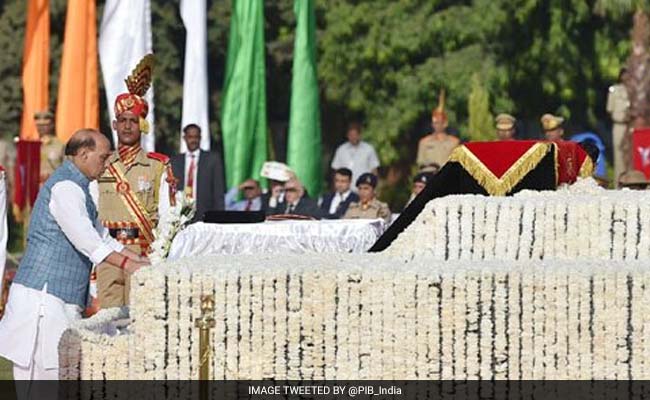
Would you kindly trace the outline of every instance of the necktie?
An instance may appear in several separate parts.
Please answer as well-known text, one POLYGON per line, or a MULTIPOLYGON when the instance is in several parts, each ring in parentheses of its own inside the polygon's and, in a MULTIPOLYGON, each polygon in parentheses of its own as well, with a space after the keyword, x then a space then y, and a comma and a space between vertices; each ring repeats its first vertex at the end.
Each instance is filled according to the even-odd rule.
POLYGON ((245 211, 250 211, 252 206, 252 200, 250 199, 248 199, 245 207, 245 211))
POLYGON ((188 197, 189 197, 193 198, 194 176, 194 172, 196 167, 195 162, 195 155, 191 153, 190 157, 191 161, 188 170, 188 175, 186 181, 186 192, 188 193, 188 197))
POLYGON ((290 214, 292 214, 294 210, 294 205, 292 204, 290 204, 288 208, 288 209, 287 213, 290 214))

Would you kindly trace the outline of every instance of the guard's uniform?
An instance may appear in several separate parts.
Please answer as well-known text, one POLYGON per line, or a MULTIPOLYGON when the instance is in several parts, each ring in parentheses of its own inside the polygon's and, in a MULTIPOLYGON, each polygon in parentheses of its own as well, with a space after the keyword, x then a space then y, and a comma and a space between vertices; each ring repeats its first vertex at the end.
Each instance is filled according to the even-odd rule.
POLYGON ((447 135, 444 139, 438 140, 431 136, 427 136, 421 139, 418 145, 417 161, 418 166, 423 167, 432 164, 443 166, 447 161, 451 153, 460 143, 459 139, 451 135, 447 135))
MULTIPOLYGON (((131 148, 121 147, 111 158, 110 163, 103 176, 98 179, 98 206, 99 218, 112 236, 135 252, 146 255, 153 240, 153 230, 157 224, 160 212, 164 212, 169 206, 170 198, 173 194, 172 176, 168 157, 158 153, 146 153, 139 147, 131 148), (128 161, 124 162, 125 157, 128 161)), ((129 303, 129 275, 119 268, 103 262, 97 269, 97 279, 99 303, 102 308, 121 306, 129 303)))
POLYGON ((625 151, 624 144, 624 139, 629 123, 629 113, 630 103, 628 93, 626 87, 622 84, 610 85, 607 101, 607 110, 610 114, 613 122, 612 133, 612 143, 614 167, 615 176, 618 178, 626 169, 625 151))
MULTIPOLYGON (((97 189, 99 218, 112 236, 135 252, 144 255, 148 253, 150 245, 154 241, 153 232, 159 219, 159 214, 165 212, 170 205, 174 205, 175 181, 167 156, 157 153, 145 153, 137 142, 134 146, 120 143, 105 172, 98 180, 97 189)), ((127 111, 139 117, 139 132, 146 134, 149 129, 146 118, 149 108, 144 96, 149 87, 153 68, 153 56, 147 54, 125 81, 129 92, 118 95, 114 105, 116 119, 127 111)), ((97 283, 99 306, 103 308, 124 306, 129 303, 130 275, 123 270, 103 262, 97 268, 97 283)))
POLYGON ((374 199, 369 202, 364 204, 357 202, 351 203, 343 219, 375 219, 380 218, 388 222, 390 222, 391 212, 387 204, 375 199, 374 199))

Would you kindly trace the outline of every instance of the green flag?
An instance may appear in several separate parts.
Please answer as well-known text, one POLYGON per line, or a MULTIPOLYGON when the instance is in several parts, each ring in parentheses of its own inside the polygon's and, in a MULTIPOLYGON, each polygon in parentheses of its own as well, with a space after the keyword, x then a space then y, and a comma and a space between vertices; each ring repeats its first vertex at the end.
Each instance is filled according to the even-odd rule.
POLYGON ((259 179, 262 165, 267 160, 266 86, 265 88, 265 62, 263 0, 233 0, 224 89, 222 113, 223 144, 227 187, 232 188, 249 178, 259 179))
POLYGON ((310 196, 320 195, 322 185, 321 164, 321 138, 318 83, 317 79, 316 54, 315 15, 314 0, 294 0, 294 11, 296 15, 297 24, 295 38, 292 78, 292 85, 289 132, 288 137, 287 163, 296 173, 305 186, 310 196))

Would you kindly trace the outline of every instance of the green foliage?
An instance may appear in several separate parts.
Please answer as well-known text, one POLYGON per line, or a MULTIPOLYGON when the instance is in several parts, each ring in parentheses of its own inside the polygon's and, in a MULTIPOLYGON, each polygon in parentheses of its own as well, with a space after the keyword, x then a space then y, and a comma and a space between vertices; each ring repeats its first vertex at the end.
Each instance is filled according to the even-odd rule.
POLYGON ((487 141, 494 140, 495 136, 494 131, 493 117, 489 109, 489 94, 483 84, 478 74, 472 75, 472 86, 468 101, 468 112, 469 116, 468 131, 468 136, 471 141, 487 141))
POLYGON ((22 103, 21 80, 21 66, 24 29, 24 16, 26 4, 22 1, 4 1, 0 16, 0 46, 3 50, 3 57, 0 57, 0 120, 2 138, 10 140, 19 134, 22 103))
MULTIPOLYGON (((352 119, 361 119, 365 124, 365 138, 376 146, 383 165, 409 165, 416 151, 417 139, 429 129, 429 112, 436 105, 439 88, 446 88, 450 124, 464 135, 470 132, 468 104, 474 74, 478 74, 489 96, 491 112, 509 112, 534 127, 543 112, 560 112, 569 118, 570 127, 596 130, 609 120, 604 109, 607 86, 611 84, 630 51, 629 36, 633 8, 648 2, 637 0, 401 0, 319 0, 317 6, 319 76, 324 146, 323 162, 341 140, 345 124, 352 119)), ((155 83, 157 142, 163 152, 175 152, 179 139, 185 34, 178 10, 178 1, 152 0, 153 43, 158 61, 155 83)), ((268 117, 278 157, 282 159, 289 109, 293 32, 295 24, 291 0, 265 1, 268 117)), ((20 80, 26 2, 22 0, 0 1, 0 47, 4 50, 0 62, 0 120, 3 136, 9 138, 18 133, 22 98, 20 80)), ((231 6, 231 0, 208 0, 208 31, 211 132, 219 140, 219 119, 231 6)), ((67 0, 51 0, 51 107, 56 105, 61 47, 67 0)), ((102 96, 102 129, 108 130, 105 101, 102 96)), ((100 21, 103 1, 98 0, 100 21)))
POLYGON ((0 380, 13 380, 12 366, 11 362, 1 357, 0 358, 0 380))

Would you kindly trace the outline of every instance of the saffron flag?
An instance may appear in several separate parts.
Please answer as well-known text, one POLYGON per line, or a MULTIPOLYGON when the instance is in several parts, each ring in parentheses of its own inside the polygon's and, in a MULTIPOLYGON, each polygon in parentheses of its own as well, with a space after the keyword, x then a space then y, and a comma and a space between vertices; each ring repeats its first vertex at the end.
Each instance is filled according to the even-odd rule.
POLYGON ((294 0, 294 6, 297 22, 295 38, 292 77, 292 85, 287 157, 287 163, 295 172, 306 188, 310 196, 316 196, 320 194, 322 187, 321 162, 321 133, 319 103, 319 94, 316 63, 316 44, 314 0, 294 0))
POLYGON ((34 112, 48 110, 49 94, 49 54, 50 31, 49 0, 27 0, 27 17, 24 41, 22 74, 23 96, 23 105, 20 138, 26 140, 38 140, 39 137, 34 120, 34 112))
POLYGON ((264 33, 263 1, 233 0, 224 89, 222 116, 223 141, 226 176, 226 183, 229 188, 235 187, 248 178, 259 179, 262 166, 267 157, 267 138, 264 33))
MULTIPOLYGON (((180 12, 186 31, 186 37, 184 67, 182 118, 181 129, 191 123, 197 124, 201 129, 201 139, 200 148, 206 151, 210 150, 210 140, 208 106, 207 37, 207 11, 206 0, 181 0, 180 7, 180 12)), ((185 142, 181 139, 181 152, 186 152, 185 142)))
POLYGON ((65 143, 76 130, 84 128, 99 128, 99 98, 97 74, 97 46, 96 5, 95 0, 69 0, 67 11, 61 68, 57 103, 56 122, 57 136, 65 143))
MULTIPOLYGON (((150 0, 107 0, 104 6, 104 12, 100 28, 99 47, 100 61, 107 99, 108 110, 111 121, 115 120, 114 109, 114 103, 117 96, 127 91, 125 80, 143 57, 152 52, 151 21, 151 11, 150 0)), ((154 151, 155 147, 154 126, 154 119, 153 86, 145 96, 149 106, 149 112, 147 118, 150 128, 149 133, 142 135, 142 148, 146 151, 154 151)), ((116 132, 113 132, 113 141, 117 143, 116 132)))

